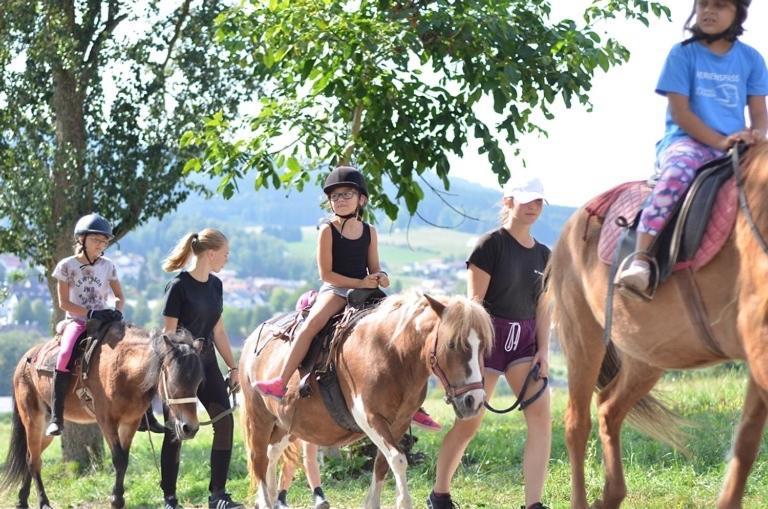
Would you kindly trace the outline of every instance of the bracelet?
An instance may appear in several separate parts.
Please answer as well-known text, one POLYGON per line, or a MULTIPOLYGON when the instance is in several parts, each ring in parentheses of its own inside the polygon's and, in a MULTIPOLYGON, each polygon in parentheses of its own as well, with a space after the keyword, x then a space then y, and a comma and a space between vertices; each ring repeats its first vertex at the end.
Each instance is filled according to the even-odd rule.
POLYGON ((235 370, 238 370, 238 367, 228 367, 228 372, 231 372, 235 370))

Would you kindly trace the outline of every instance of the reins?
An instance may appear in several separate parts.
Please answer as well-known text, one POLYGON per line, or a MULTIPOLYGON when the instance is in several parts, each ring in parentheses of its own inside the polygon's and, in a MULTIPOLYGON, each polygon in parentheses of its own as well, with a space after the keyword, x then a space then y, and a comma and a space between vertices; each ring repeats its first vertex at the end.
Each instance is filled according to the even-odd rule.
POLYGON ((520 393, 514 403, 506 409, 497 409, 491 406, 487 400, 484 403, 485 408, 494 413, 501 414, 506 414, 516 409, 523 410, 538 399, 544 392, 548 385, 548 377, 540 377, 540 364, 536 363, 528 373, 521 388, 520 393), (541 388, 528 399, 524 399, 528 386, 531 380, 542 380, 543 383, 541 388))

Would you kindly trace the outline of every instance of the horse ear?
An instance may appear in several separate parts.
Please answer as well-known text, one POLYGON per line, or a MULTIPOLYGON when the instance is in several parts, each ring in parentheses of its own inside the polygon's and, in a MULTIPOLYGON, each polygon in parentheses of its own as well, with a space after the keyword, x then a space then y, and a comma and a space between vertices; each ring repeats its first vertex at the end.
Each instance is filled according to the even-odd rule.
POLYGON ((173 343, 171 339, 168 334, 163 333, 161 336, 163 340, 164 343, 168 346, 173 346, 173 343))
POLYGON ((198 354, 201 353, 205 344, 205 341, 201 339, 194 339, 192 342, 192 346, 193 348, 198 354))
POLYGON ((431 307, 439 317, 442 317, 443 313, 445 310, 446 306, 429 295, 424 293, 424 296, 427 300, 431 307))

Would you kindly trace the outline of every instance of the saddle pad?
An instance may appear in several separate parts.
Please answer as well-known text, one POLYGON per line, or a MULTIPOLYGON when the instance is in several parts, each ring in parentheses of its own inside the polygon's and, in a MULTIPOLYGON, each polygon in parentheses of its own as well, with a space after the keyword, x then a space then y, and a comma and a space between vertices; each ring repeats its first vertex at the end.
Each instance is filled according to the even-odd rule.
POLYGON ((617 224, 616 220, 621 217, 631 224, 651 190, 644 180, 627 185, 621 185, 614 189, 624 188, 617 194, 613 194, 614 200, 607 211, 601 230, 598 245, 598 254, 601 261, 610 265, 615 254, 618 241, 625 228, 617 224))
MULTIPOLYGON (((710 262, 723 246, 727 240, 734 225, 738 209, 738 192, 734 178, 729 178, 718 192, 714 207, 700 246, 692 260, 674 265, 674 271, 689 267, 695 271, 710 262)), ((624 229, 616 224, 616 219, 621 216, 631 223, 639 211, 651 190, 643 183, 635 183, 635 185, 627 187, 616 199, 609 209, 602 227, 598 247, 598 254, 601 261, 610 265, 616 249, 618 240, 624 229)))
POLYGON ((56 364, 60 343, 60 336, 57 336, 43 344, 31 361, 38 372, 51 373, 55 371, 56 364))

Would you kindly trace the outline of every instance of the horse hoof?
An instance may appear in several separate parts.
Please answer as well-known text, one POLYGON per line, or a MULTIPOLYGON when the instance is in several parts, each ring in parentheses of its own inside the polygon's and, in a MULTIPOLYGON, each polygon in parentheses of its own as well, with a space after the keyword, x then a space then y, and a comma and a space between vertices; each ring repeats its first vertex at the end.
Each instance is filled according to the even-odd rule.
POLYGON ((112 496, 111 499, 111 509, 124 509, 125 507, 125 501, 123 497, 119 497, 112 496))

